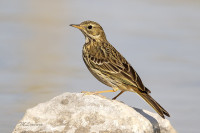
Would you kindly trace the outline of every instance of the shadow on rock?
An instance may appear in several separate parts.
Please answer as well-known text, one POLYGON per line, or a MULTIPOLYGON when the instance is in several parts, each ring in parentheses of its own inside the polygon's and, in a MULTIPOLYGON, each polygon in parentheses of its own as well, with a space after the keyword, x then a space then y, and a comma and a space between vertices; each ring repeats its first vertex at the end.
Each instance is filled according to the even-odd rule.
POLYGON ((131 107, 133 108, 139 113, 147 119, 149 120, 152 125, 154 133, 160 133, 160 127, 158 121, 154 118, 146 113, 142 110, 137 108, 131 107))

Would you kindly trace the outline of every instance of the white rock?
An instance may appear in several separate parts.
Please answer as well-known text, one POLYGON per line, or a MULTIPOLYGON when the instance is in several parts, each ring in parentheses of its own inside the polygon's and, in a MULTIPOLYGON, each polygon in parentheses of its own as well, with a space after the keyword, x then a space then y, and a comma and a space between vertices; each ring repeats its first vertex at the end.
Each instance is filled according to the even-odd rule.
POLYGON ((94 95, 85 95, 81 93, 65 93, 59 96, 58 96, 47 102, 39 104, 32 108, 27 110, 23 118, 16 126, 13 133, 18 133, 25 132, 23 133, 36 132, 50 132, 75 133, 145 133, 176 133, 175 129, 171 126, 170 122, 166 119, 161 118, 158 114, 152 113, 148 111, 134 108, 128 106, 123 103, 117 101, 104 98, 94 95))

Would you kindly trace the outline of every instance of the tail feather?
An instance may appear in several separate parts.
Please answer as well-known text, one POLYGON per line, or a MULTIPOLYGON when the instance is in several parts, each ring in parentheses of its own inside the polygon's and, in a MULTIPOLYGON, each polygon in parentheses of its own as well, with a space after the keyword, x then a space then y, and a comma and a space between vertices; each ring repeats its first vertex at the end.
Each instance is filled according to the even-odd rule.
POLYGON ((141 96, 151 107, 153 107, 154 110, 163 118, 165 118, 164 115, 168 116, 169 117, 170 117, 169 113, 159 104, 148 94, 143 92, 138 92, 137 94, 141 96))

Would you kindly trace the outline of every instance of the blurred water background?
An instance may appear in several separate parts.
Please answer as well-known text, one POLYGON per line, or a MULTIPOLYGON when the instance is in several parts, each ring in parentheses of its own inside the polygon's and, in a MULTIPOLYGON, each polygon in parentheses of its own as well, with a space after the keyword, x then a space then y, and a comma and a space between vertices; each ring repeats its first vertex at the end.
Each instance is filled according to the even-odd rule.
MULTIPOLYGON (((111 89, 96 80, 88 71, 82 60, 82 47, 84 43, 84 37, 81 32, 76 29, 68 25, 73 23, 77 24, 85 20, 93 20, 99 22, 105 30, 109 42, 113 45, 121 52, 137 71, 145 84, 152 92, 152 96, 172 115, 169 119, 176 130, 182 133, 197 133, 200 129, 199 125, 200 121, 200 108, 199 104, 200 100, 200 7, 200 1, 196 0, 170 0, 166 1, 152 0, 103 0, 99 1, 85 0, 60 0, 56 1, 50 0, 20 0, 16 1, 6 0, 1 0, 0 3, 0 132, 3 133, 11 132, 17 123, 22 117, 26 109, 34 106, 41 102, 44 102, 62 93, 67 92, 96 91, 111 89)), ((128 105, 153 111, 145 102, 134 93, 126 92, 118 98, 128 105)), ((110 98, 114 97, 119 92, 113 93, 102 94, 110 98)))

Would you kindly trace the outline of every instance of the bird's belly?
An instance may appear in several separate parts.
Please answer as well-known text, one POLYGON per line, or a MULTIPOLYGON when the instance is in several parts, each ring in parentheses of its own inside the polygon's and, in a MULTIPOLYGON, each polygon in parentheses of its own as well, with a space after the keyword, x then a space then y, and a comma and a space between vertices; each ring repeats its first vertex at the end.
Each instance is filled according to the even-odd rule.
POLYGON ((91 73, 95 78, 104 84, 110 87, 115 88, 117 87, 118 88, 123 91, 130 91, 134 92, 133 88, 123 82, 122 79, 119 78, 119 75, 114 74, 106 72, 107 71, 102 71, 97 69, 91 65, 87 58, 87 56, 84 56, 84 52, 83 54, 83 58, 84 62, 91 73))
POLYGON ((115 80, 109 77, 109 75, 103 73, 96 69, 91 69, 91 73, 101 82, 108 86, 112 87, 116 85, 117 84, 115 80))
POLYGON ((100 71, 95 69, 91 70, 93 71, 93 76, 94 74, 96 78, 101 82, 113 88, 117 87, 118 88, 123 91, 129 91, 134 92, 134 89, 132 87, 125 85, 119 80, 116 80, 118 79, 113 77, 116 77, 112 75, 112 76, 108 74, 104 73, 103 73, 100 71))

